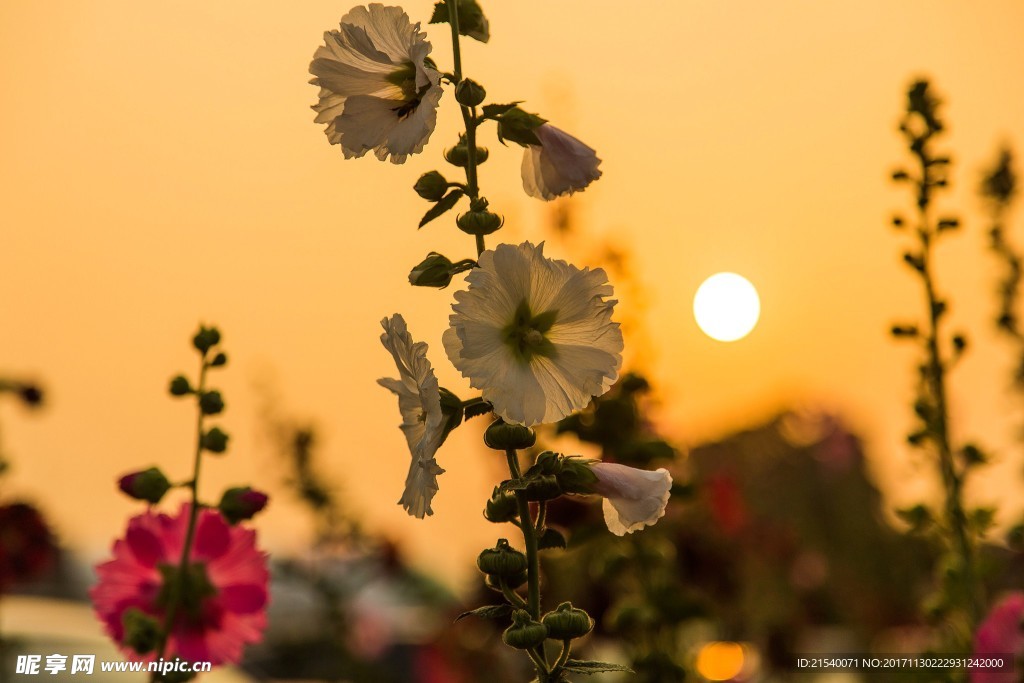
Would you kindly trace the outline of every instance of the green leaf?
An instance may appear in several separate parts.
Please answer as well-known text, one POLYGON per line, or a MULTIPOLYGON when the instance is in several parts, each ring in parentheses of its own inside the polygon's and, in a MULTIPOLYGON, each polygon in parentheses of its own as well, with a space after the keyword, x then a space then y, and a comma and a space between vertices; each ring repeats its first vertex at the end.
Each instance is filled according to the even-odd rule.
POLYGON ((428 223, 442 215, 454 207, 458 201, 464 194, 462 190, 454 190, 440 200, 426 212, 420 221, 418 227, 421 228, 428 223))
POLYGON ((484 401, 483 402, 472 404, 466 407, 464 413, 467 420, 475 417, 487 414, 493 411, 493 407, 491 403, 484 401))
POLYGON ((603 662, 568 659, 562 669, 575 673, 586 674, 591 674, 607 672, 615 672, 636 673, 627 666, 616 664, 603 662))
POLYGON ((483 118, 494 119, 514 108, 522 102, 518 101, 507 104, 487 104, 482 107, 482 112, 483 118))
MULTIPOLYGON (((476 0, 457 0, 457 6, 459 17, 459 33, 485 43, 489 41, 489 23, 476 0)), ((433 24, 446 23, 450 21, 447 3, 442 0, 436 4, 429 23, 433 24)))
POLYGON ((478 608, 463 613, 458 616, 455 621, 457 622, 466 617, 470 616, 474 616, 487 619, 496 619, 508 616, 512 613, 512 609, 511 605, 506 604, 502 605, 491 605, 478 608))

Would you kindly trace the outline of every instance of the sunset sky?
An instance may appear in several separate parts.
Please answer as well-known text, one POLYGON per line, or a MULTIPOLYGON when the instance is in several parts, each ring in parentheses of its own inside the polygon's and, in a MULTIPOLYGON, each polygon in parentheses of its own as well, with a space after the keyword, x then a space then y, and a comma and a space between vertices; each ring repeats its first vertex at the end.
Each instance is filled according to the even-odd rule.
MULTIPOLYGON (((409 461, 395 400, 374 381, 396 371, 378 340, 380 318, 401 311, 416 338, 427 341, 442 385, 472 395, 444 357, 440 342, 453 292, 411 288, 406 273, 431 249, 456 259, 472 256, 472 240, 444 219, 415 230, 426 204, 409 189, 423 171, 447 169, 440 155, 462 125, 450 91, 442 100, 437 129, 425 152, 399 167, 369 157, 347 162, 312 120, 316 88, 308 84, 311 54, 351 5, 326 2, 4 0, 0 5, 0 374, 41 381, 51 400, 40 414, 0 404, 3 445, 14 463, 2 495, 29 497, 43 505, 67 545, 97 558, 138 507, 114 491, 119 474, 153 464, 186 479, 193 440, 193 408, 166 395, 168 378, 196 365, 188 340, 200 321, 220 326, 231 364, 216 378, 229 407, 221 423, 233 436, 228 455, 210 458, 203 488, 212 499, 225 484, 247 483, 279 493, 282 474, 260 424, 261 407, 272 398, 283 413, 309 419, 321 427, 324 463, 372 527, 400 537, 417 560, 463 578, 477 549, 496 537, 479 510, 502 473, 501 461, 479 447, 478 424, 455 434, 437 456, 445 473, 430 520, 414 520, 396 505, 409 461)), ((684 445, 762 420, 784 406, 820 406, 838 413, 865 439, 872 470, 894 505, 913 501, 929 489, 928 465, 902 441, 911 421, 914 352, 888 340, 887 327, 922 310, 917 283, 900 264, 902 238, 888 229, 888 216, 911 201, 887 176, 906 156, 896 127, 910 80, 930 76, 943 100, 950 133, 941 144, 954 158, 953 190, 939 207, 964 218, 965 230, 939 247, 938 267, 956 327, 968 330, 973 348, 953 379, 955 432, 997 449, 998 461, 971 492, 976 500, 1018 499, 1003 508, 1003 522, 1019 514, 1024 461, 1013 431, 1024 422, 1024 399, 1008 391, 1013 358, 992 327, 997 268, 988 251, 977 182, 1003 142, 1024 153, 1024 4, 866 0, 858 2, 483 0, 493 36, 488 46, 464 40, 465 73, 484 84, 492 102, 518 100, 597 149, 605 175, 574 203, 582 228, 631 252, 646 300, 642 365, 658 386, 660 428, 684 445), (761 321, 749 337, 727 345, 704 337, 692 319, 691 302, 699 283, 719 270, 742 273, 761 293, 761 321)), ((480 173, 483 191, 506 220, 502 241, 544 240, 551 207, 524 195, 519 177, 520 148, 499 146, 489 126, 483 136, 492 156, 480 173)), ((296 505, 280 494, 258 524, 271 551, 298 551, 310 530, 296 505)), ((447 26, 429 26, 435 62, 449 70, 451 51, 447 26)), ((414 21, 427 22, 433 3, 411 0, 403 5, 414 21)), ((552 242, 552 253, 585 264, 595 255, 552 242)), ((1010 237, 1024 246, 1024 210, 1014 215, 1010 237)))

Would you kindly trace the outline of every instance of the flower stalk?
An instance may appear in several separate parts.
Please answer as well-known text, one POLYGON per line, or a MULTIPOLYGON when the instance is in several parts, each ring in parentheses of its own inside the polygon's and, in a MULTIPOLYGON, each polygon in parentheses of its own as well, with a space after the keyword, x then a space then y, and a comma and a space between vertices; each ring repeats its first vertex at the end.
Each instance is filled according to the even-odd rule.
MULTIPOLYGON (((467 159, 465 168, 466 180, 465 192, 472 202, 479 198, 479 189, 477 175, 478 160, 477 155, 476 139, 477 117, 476 108, 460 104, 460 109, 464 123, 467 159)), ((446 0, 452 37, 454 87, 457 89, 463 78, 459 27, 458 4, 457 0, 446 0)), ((478 256, 486 250, 484 235, 475 234, 475 243, 478 256)))

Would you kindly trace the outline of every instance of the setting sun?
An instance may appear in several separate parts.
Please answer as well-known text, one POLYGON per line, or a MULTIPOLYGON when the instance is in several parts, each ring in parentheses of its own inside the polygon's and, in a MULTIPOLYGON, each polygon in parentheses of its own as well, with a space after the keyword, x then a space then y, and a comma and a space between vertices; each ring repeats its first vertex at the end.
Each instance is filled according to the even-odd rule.
POLYGON ((748 280, 737 274, 725 272, 714 275, 705 280, 698 289, 694 299, 694 315, 700 329, 711 338, 718 341, 729 342, 738 340, 746 336, 754 327, 758 321, 760 312, 760 302, 756 289, 748 280))

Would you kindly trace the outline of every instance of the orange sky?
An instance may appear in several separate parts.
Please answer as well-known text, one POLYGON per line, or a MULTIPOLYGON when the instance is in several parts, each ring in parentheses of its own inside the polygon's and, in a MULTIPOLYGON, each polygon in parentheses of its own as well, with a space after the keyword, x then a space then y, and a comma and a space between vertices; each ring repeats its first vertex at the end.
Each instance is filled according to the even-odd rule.
MULTIPOLYGON (((0 255, 0 371, 43 379, 53 400, 42 415, 0 405, 6 448, 16 459, 8 490, 39 499, 70 546, 98 555, 136 507, 115 495, 112 481, 125 470, 155 463, 185 477, 192 440, 192 412, 165 395, 168 377, 195 364, 187 341, 199 320, 220 324, 232 362, 221 383, 230 409, 222 422, 234 437, 229 455, 210 463, 204 487, 211 497, 224 485, 246 481, 275 491, 280 477, 256 423, 261 399, 252 386, 271 379, 287 411, 315 419, 324 432, 324 456, 373 526, 403 536, 420 561, 466 570, 474 550, 495 537, 478 512, 501 470, 463 429, 438 455, 445 473, 432 520, 412 521, 396 505, 408 460, 393 399, 373 381, 394 371, 378 340, 378 319, 400 310, 417 338, 428 342, 443 385, 463 389, 439 348, 452 292, 413 290, 404 280, 410 267, 432 249, 458 259, 471 255, 471 240, 442 222, 414 229, 425 204, 408 189, 421 172, 435 168, 461 122, 447 94, 427 152, 399 168, 370 158, 346 162, 313 122, 307 65, 325 29, 334 28, 348 4, 184 1, 162 5, 114 0, 7 0, 0 5, 0 255), (455 549, 436 540, 456 535, 465 541, 455 549)), ((684 442, 721 434, 791 402, 822 403, 842 412, 866 438, 875 471, 896 503, 923 492, 923 465, 901 443, 909 421, 912 351, 894 346, 884 335, 889 323, 920 309, 916 284, 899 265, 899 240, 886 227, 888 215, 908 201, 885 177, 904 157, 895 127, 910 78, 929 74, 946 100, 957 187, 943 206, 962 212, 968 230, 940 248, 941 286, 952 295, 954 321, 971 331, 975 348, 954 379, 957 431, 1003 448, 992 477, 1019 481, 1021 458, 1013 447, 1006 347, 990 330, 994 276, 973 186, 1001 140, 1024 150, 1023 6, 1018 2, 659 2, 490 0, 492 42, 465 45, 466 73, 485 84, 494 101, 521 99, 599 150, 605 174, 579 205, 589 227, 631 248, 649 295, 650 368, 662 390, 664 428, 684 442), (740 272, 761 290, 762 322, 749 338, 733 344, 714 343, 699 332, 689 311, 693 293, 704 277, 721 270, 740 272)), ((482 170, 483 190, 507 219, 506 240, 542 239, 546 208, 519 189, 519 149, 502 149, 491 139, 492 158, 482 170)), ((272 549, 297 549, 307 530, 294 505, 279 496, 260 524, 272 549)), ((447 27, 429 27, 439 65, 450 65, 447 27)), ((426 21, 432 2, 407 2, 412 19, 426 21)))

